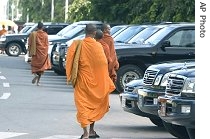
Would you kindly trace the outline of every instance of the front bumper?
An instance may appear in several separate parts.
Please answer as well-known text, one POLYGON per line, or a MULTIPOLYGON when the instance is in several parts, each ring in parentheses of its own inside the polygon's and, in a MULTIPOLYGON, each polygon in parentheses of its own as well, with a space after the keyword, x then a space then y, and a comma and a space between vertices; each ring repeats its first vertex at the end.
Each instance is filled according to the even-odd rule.
POLYGON ((135 114, 136 115, 142 116, 144 117, 148 117, 152 116, 148 114, 141 111, 138 107, 138 94, 136 93, 122 93, 118 96, 120 96, 121 107, 122 107, 124 111, 135 114))
POLYGON ((180 97, 173 97, 169 98, 166 96, 160 96, 158 99, 159 106, 158 110, 158 114, 161 119, 165 121, 173 124, 180 125, 184 126, 188 128, 195 128, 195 99, 191 99, 180 97))
POLYGON ((164 95, 164 92, 162 91, 156 91, 145 89, 139 89, 138 92, 138 108, 142 111, 146 113, 147 113, 158 116, 158 96, 164 95))

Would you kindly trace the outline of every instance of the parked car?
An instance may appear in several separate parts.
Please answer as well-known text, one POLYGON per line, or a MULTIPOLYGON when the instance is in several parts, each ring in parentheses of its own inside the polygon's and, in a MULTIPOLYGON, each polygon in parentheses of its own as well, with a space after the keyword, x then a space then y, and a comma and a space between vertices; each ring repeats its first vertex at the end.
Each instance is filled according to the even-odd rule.
MULTIPOLYGON (((26 54, 27 52, 27 48, 26 44, 28 37, 33 30, 34 32, 37 28, 38 23, 37 25, 37 23, 30 27, 25 33, 13 34, 7 34, 3 36, 0 37, 0 49, 5 51, 8 56, 19 56, 22 52, 26 54)), ((68 25, 67 23, 58 23, 44 22, 44 31, 45 31, 49 34, 55 34, 62 29, 68 25)))
POLYGON ((167 130, 173 135, 177 137, 187 139, 187 138, 194 139, 195 137, 195 68, 191 69, 184 69, 171 72, 168 78, 166 87, 165 94, 164 96, 159 96, 158 99, 158 103, 159 105, 158 110, 158 114, 160 118, 164 121, 164 125, 167 130), (175 125, 176 129, 173 128, 175 125))
POLYGON ((184 59, 195 59, 195 23, 181 23, 179 24, 172 24, 165 27, 145 40, 143 44, 115 44, 115 47, 120 67, 117 73, 118 78, 116 83, 116 87, 119 92, 122 92, 125 85, 132 80, 137 79, 142 79, 145 71, 147 67, 153 64, 160 62, 175 60, 184 59))
POLYGON ((167 78, 168 73, 172 71, 177 70, 184 68, 190 68, 195 66, 195 60, 193 59, 190 60, 186 59, 187 60, 182 60, 170 61, 149 66, 145 72, 144 77, 143 79, 138 79, 130 81, 125 87, 123 92, 121 93, 120 94, 120 100, 122 105, 121 105, 124 111, 135 114, 140 116, 147 117, 156 125, 159 126, 163 126, 162 119, 160 119, 157 113, 158 109, 157 100, 158 96, 163 95, 164 95, 165 91, 165 82, 167 78))
POLYGON ((126 85, 123 92, 119 94, 121 105, 124 111, 140 116, 149 118, 152 123, 160 127, 164 126, 163 125, 162 120, 158 117, 151 114, 146 113, 142 111, 138 108, 138 89, 141 89, 143 86, 143 79, 136 79, 138 80, 133 80, 126 84, 126 85))
POLYGON ((182 60, 170 61, 166 63, 166 62, 149 66, 146 70, 144 74, 143 81, 142 89, 138 89, 138 108, 142 111, 146 113, 151 114, 158 116, 158 105, 157 101, 159 96, 165 95, 165 91, 167 79, 170 74, 170 72, 182 69, 193 68, 195 67, 195 59, 184 59, 182 60))

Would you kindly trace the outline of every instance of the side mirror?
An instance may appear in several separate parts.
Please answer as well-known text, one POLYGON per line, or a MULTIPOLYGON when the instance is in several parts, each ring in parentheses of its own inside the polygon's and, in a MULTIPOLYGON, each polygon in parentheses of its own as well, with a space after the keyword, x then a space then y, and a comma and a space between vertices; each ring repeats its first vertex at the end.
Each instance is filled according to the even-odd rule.
POLYGON ((161 48, 164 52, 165 51, 165 47, 170 47, 171 45, 170 46, 170 42, 171 41, 167 40, 163 42, 161 46, 161 48))

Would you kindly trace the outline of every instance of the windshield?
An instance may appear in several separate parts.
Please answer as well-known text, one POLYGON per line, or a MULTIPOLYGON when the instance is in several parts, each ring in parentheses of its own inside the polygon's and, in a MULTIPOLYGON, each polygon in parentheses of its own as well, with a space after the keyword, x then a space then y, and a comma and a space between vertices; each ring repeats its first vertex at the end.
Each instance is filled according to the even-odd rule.
POLYGON ((29 34, 33 31, 37 29, 37 25, 39 24, 35 23, 37 24, 34 24, 31 28, 26 31, 27 34, 29 34))
POLYGON ((19 33, 25 33, 33 26, 25 26, 25 27, 21 29, 19 33))
POLYGON ((125 27, 123 26, 115 26, 113 27, 112 27, 110 31, 111 33, 110 34, 111 36, 121 29, 125 27))
POLYGON ((133 26, 129 27, 123 31, 118 35, 114 38, 115 43, 116 42, 123 43, 129 41, 131 38, 144 29, 145 29, 145 27, 139 26, 133 26))
POLYGON ((77 25, 76 27, 70 30, 63 35, 64 37, 68 38, 72 39, 71 38, 85 33, 85 29, 84 31, 85 27, 86 26, 81 25, 77 25))
POLYGON ((151 44, 155 45, 161 40, 170 32, 175 28, 173 27, 167 26, 169 27, 166 27, 162 29, 156 33, 154 34, 146 40, 145 39, 144 44, 151 44))
POLYGON ((76 24, 71 24, 61 30, 57 33, 58 36, 62 36, 77 26, 76 24))
POLYGON ((160 30, 162 28, 158 27, 154 27, 153 25, 153 27, 149 27, 140 32, 136 35, 129 41, 127 42, 129 43, 138 44, 142 44, 144 41, 145 40, 153 34, 160 30))

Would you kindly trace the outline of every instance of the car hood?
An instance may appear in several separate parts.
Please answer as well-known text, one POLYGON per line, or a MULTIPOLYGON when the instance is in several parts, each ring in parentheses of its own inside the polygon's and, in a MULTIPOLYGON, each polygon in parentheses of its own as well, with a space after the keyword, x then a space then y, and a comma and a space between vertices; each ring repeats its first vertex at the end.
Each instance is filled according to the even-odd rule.
POLYGON ((193 59, 188 60, 190 59, 186 60, 181 60, 171 61, 165 62, 161 64, 155 64, 148 67, 147 70, 158 70, 162 73, 165 74, 165 73, 177 70, 190 68, 194 68, 195 66, 195 60, 193 59))
POLYGON ((23 38, 28 36, 28 34, 24 33, 20 33, 22 34, 7 34, 4 36, 9 37, 16 37, 23 38))
POLYGON ((142 48, 142 49, 146 47, 152 47, 152 45, 144 44, 133 44, 119 43, 115 43, 115 47, 116 51, 118 49, 125 49, 136 48, 140 49, 138 48, 142 48))
POLYGON ((171 73, 184 76, 189 78, 190 77, 194 78, 195 76, 195 68, 191 69, 186 69, 178 70, 171 72, 171 73))
POLYGON ((48 38, 49 42, 54 42, 61 41, 64 42, 62 41, 67 41, 68 39, 62 36, 54 35, 48 35, 48 38))
POLYGON ((135 79, 137 80, 133 80, 126 84, 126 86, 133 87, 139 86, 143 86, 143 79, 135 79))

